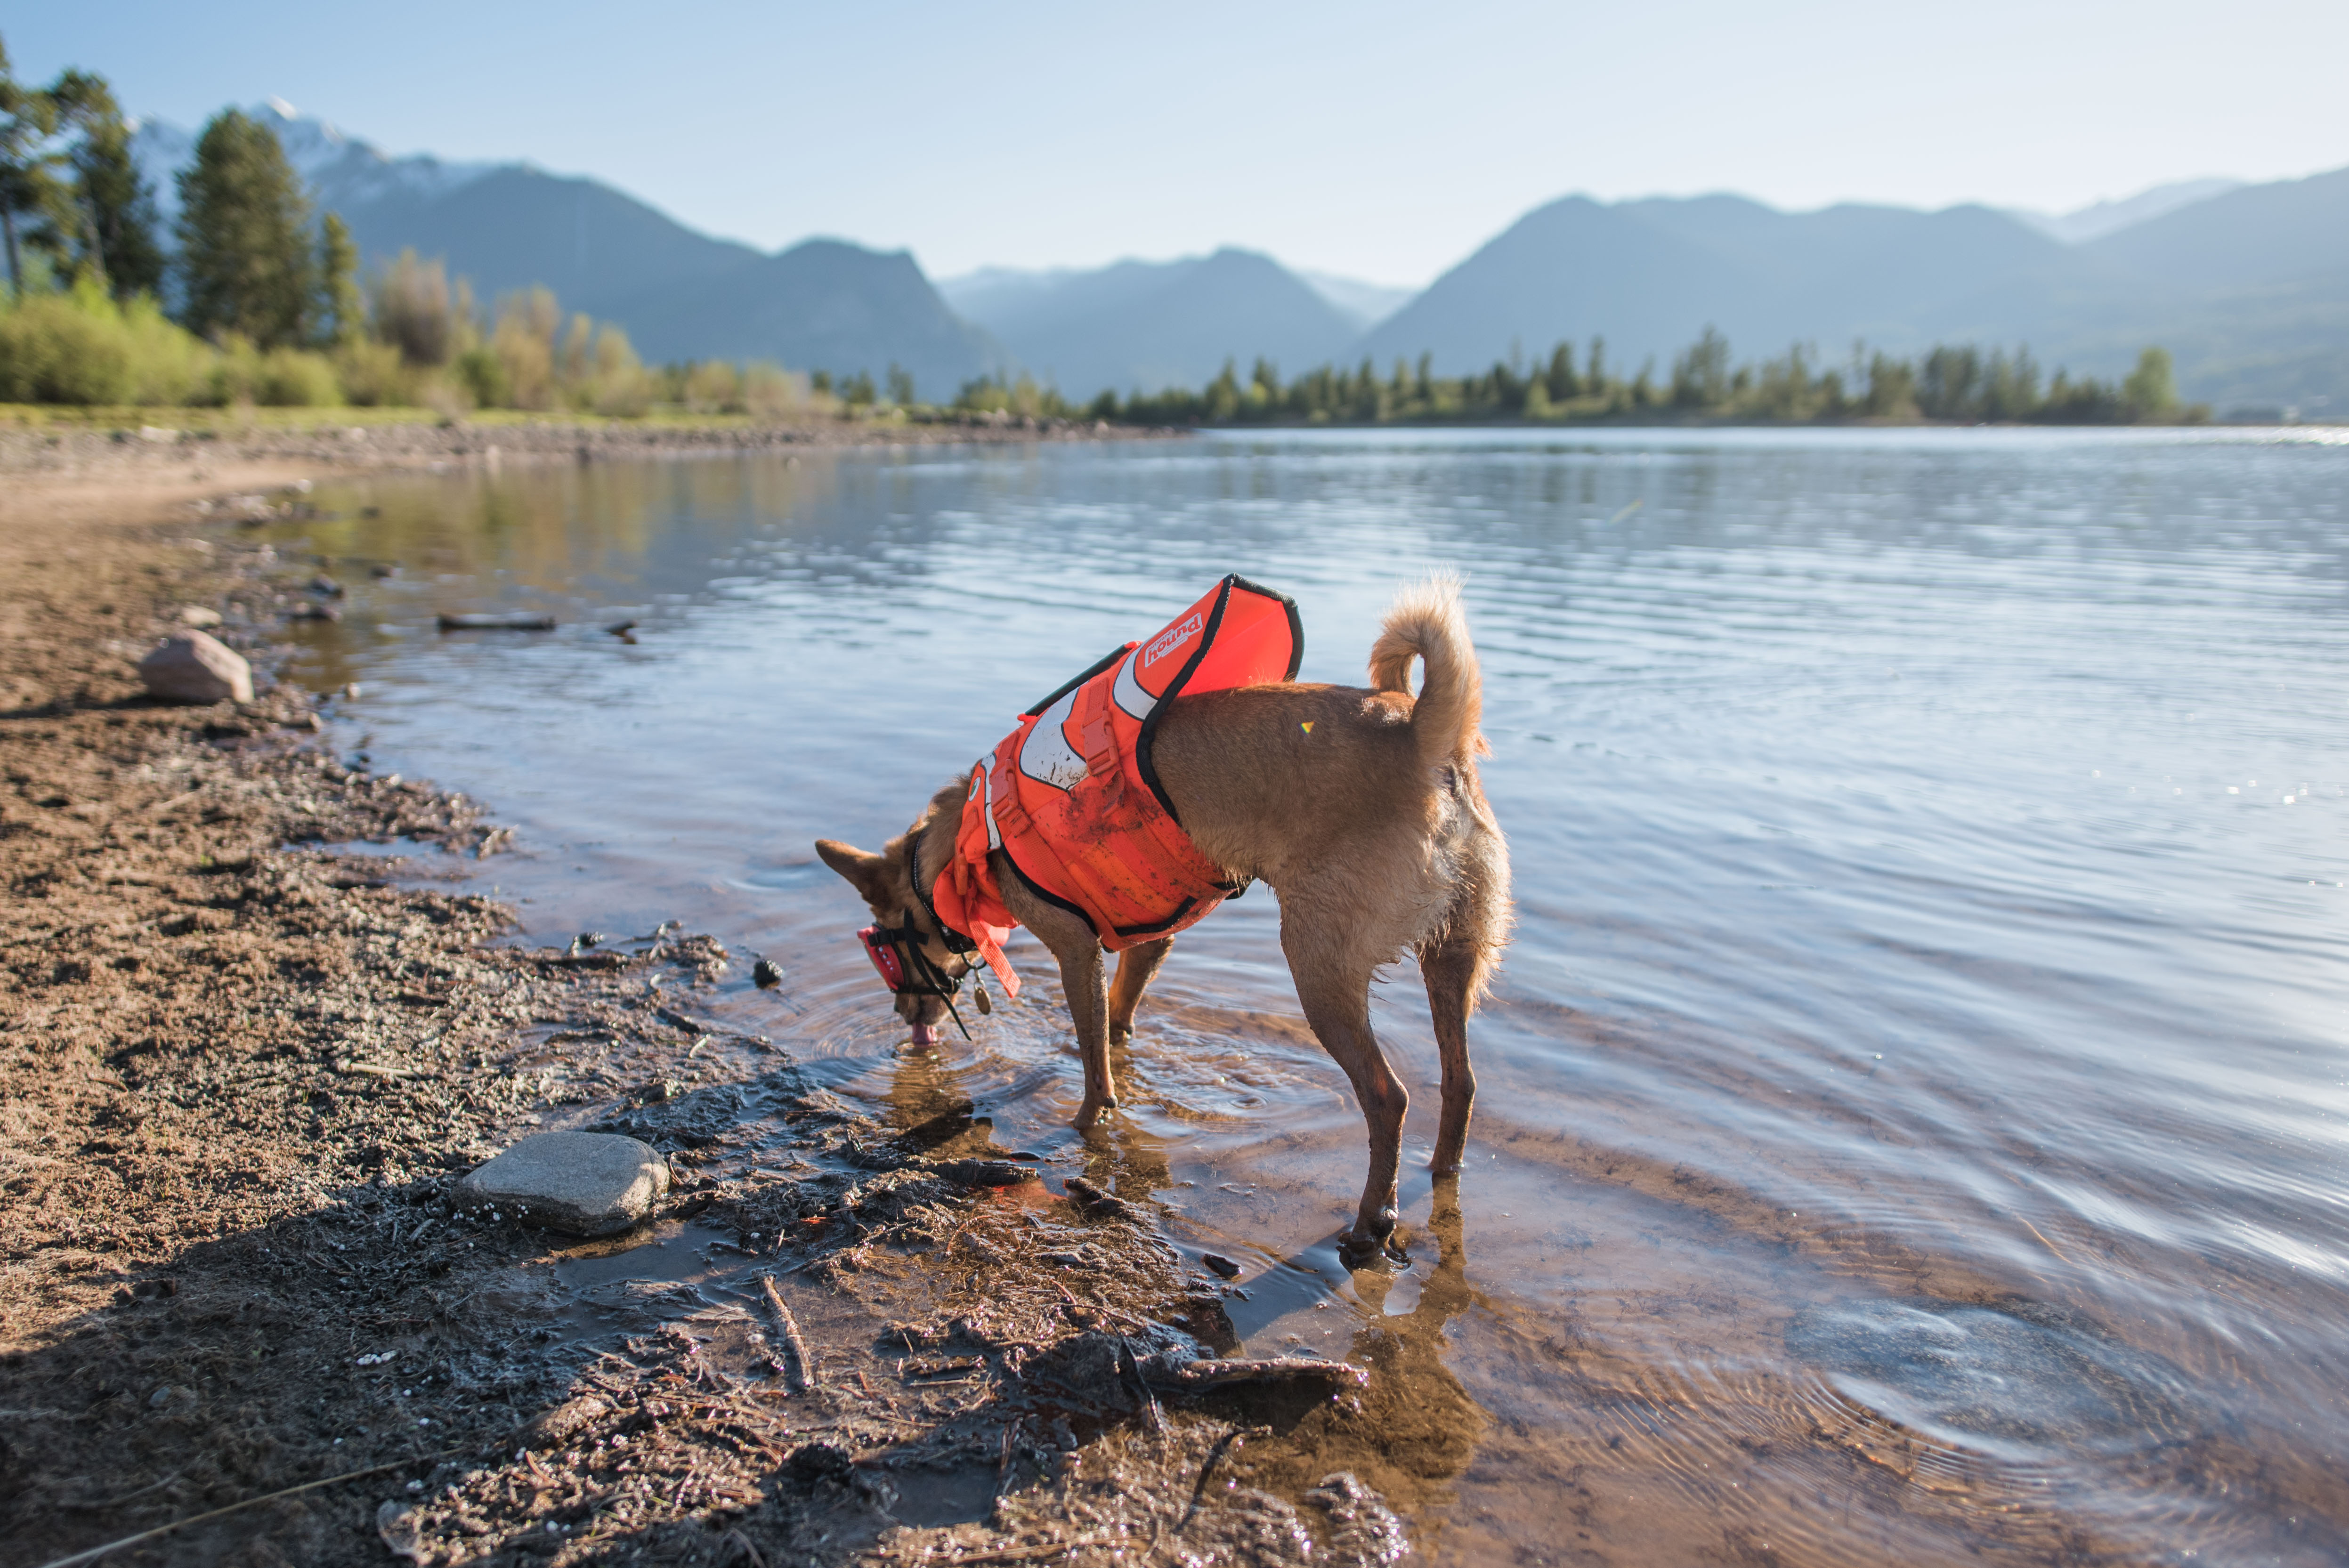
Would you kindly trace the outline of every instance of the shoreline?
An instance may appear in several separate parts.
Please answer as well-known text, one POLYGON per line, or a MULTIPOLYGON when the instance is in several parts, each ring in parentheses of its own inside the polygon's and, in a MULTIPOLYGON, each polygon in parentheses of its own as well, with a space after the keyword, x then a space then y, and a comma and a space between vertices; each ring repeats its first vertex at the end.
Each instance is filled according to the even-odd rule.
MULTIPOLYGON (((78 490, 98 477, 140 480, 177 496, 233 487, 229 471, 306 464, 288 479, 419 468, 452 461, 589 461, 898 447, 985 446, 1177 438, 1190 431, 1078 421, 981 418, 964 422, 827 421, 771 425, 604 421, 269 420, 197 427, 65 423, 0 426, 0 472, 12 485, 46 481, 78 490)), ((107 502, 117 513, 135 500, 120 496, 107 502)), ((0 523, 15 509, 0 499, 0 523)), ((156 418, 191 411, 153 410, 156 418)))
POLYGON ((10 759, 0 827, 0 1511, 25 1561, 46 1563, 162 1531, 124 1563, 586 1563, 636 1553, 661 1563, 1129 1562, 1138 1542, 1180 1536, 1184 1553, 1273 1563, 1388 1563, 1403 1550, 1404 1526, 1373 1487, 1403 1498, 1417 1478, 1385 1457, 1410 1388, 1337 1362, 1207 1374, 1235 1346, 1222 1284, 1169 1246, 1145 1186, 1118 1197, 1116 1171, 1087 1151, 1017 1166, 970 1107, 936 1086, 876 1119, 803 1078, 785 1047, 701 1021, 695 1001, 734 961, 715 941, 673 929, 554 951, 492 944, 514 917, 492 900, 432 884, 443 852, 493 855, 502 835, 481 805, 429 784, 345 766, 329 701, 268 679, 278 648, 256 641, 254 702, 166 707, 141 696, 131 665, 187 605, 220 607, 290 571, 224 522, 190 522, 192 500, 308 477, 295 456, 245 449, 210 470, 53 472, 0 500, 0 727, 10 759), (627 1132, 661 1150, 673 1178, 667 1200, 622 1243, 574 1243, 455 1204, 455 1181, 517 1138, 554 1129, 627 1132), (804 1323, 813 1370, 784 1353, 773 1301, 804 1323), (333 846, 396 839, 419 846, 398 868, 333 846))

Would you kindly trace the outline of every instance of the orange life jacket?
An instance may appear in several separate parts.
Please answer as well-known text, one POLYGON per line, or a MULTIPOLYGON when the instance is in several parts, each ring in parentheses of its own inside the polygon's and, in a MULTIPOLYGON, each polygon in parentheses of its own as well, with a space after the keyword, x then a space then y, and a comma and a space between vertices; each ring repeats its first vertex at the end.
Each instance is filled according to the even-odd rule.
POLYGON ((1086 918, 1109 953, 1180 932, 1237 891, 1185 833, 1151 762, 1151 742, 1164 706, 1175 696, 1293 679, 1301 655, 1301 628, 1293 600, 1229 574, 1146 642, 1125 644, 1024 714, 1014 730, 974 768, 951 862, 941 870, 932 895, 940 921, 972 940, 1011 996, 1019 987, 999 947, 1014 925, 988 856, 999 848, 1032 893, 1086 918))

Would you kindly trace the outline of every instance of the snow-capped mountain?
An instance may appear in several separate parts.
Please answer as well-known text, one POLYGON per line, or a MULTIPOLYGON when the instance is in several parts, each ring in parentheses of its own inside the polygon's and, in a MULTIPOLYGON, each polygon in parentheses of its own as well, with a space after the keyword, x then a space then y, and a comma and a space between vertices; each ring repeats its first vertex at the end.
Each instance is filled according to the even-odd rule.
MULTIPOLYGON (((503 166, 492 163, 446 161, 423 153, 395 157, 316 117, 302 115, 283 99, 273 98, 246 111, 274 129, 291 164, 307 183, 322 211, 360 206, 398 195, 429 198, 445 195, 503 166)), ((192 161, 198 133, 164 120, 150 119, 140 122, 133 139, 133 154, 152 187, 158 211, 167 225, 176 218, 179 203, 176 176, 192 161)))

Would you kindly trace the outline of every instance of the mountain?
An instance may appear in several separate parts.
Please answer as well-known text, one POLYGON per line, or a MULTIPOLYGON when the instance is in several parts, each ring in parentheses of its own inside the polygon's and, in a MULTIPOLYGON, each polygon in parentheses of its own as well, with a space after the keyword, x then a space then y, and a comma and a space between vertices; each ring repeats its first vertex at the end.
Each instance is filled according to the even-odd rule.
POLYGON ((1660 367, 1712 324, 1751 354, 1812 340, 1837 353, 1857 336, 1899 350, 1919 346, 1937 322, 1967 318, 1966 301, 1990 279, 2058 274, 2073 263, 2065 246, 2001 214, 1975 206, 1934 212, 1848 205, 1788 215, 1742 197, 1719 196, 1605 203, 1570 196, 1530 212, 1365 336, 1361 348, 1379 362, 1431 352, 1440 371, 1463 372, 1516 354, 1545 353, 1555 341, 1603 335, 1619 369, 1653 357, 1660 367))
POLYGON ((616 302, 608 314, 625 324, 646 357, 663 360, 761 357, 792 366, 879 372, 894 364, 912 373, 918 397, 943 403, 978 375, 1009 368, 1004 353, 985 333, 954 314, 907 252, 879 253, 839 240, 813 239, 715 275, 688 289, 664 284, 647 294, 616 302))
POLYGON ((1367 331, 1407 304, 1419 292, 1414 289, 1381 284, 1321 272, 1299 269, 1295 274, 1355 323, 1358 330, 1367 331))
POLYGON ((1359 325, 1320 294, 1264 254, 1226 247, 1209 255, 1161 263, 1128 261, 1096 270, 1023 273, 994 268, 951 281, 945 289, 957 309, 999 339, 1022 366, 1079 399, 1108 387, 1122 392, 1203 384, 1216 377, 1226 360, 1236 360, 1244 373, 1256 357, 1268 357, 1292 373, 1338 356, 1358 335, 1359 325))
MULTIPOLYGON (((328 124, 276 103, 249 111, 271 122, 321 210, 336 211, 349 225, 365 265, 378 265, 407 248, 444 260, 451 274, 468 278, 481 303, 539 284, 554 290, 564 306, 622 325, 641 356, 654 363, 697 357, 774 360, 794 368, 881 374, 893 363, 909 369, 925 396, 947 397, 963 382, 1004 364, 1000 348, 951 311, 906 253, 881 253, 839 241, 812 240, 774 255, 690 230, 651 206, 594 179, 552 174, 523 163, 451 163, 423 156, 394 158, 328 124)), ((142 168, 176 209, 175 172, 192 158, 194 136, 160 121, 142 124, 135 145, 142 168)))
POLYGON ((2185 288, 2238 290, 2349 271, 2349 168, 2301 180, 2240 187, 2187 208, 2152 218, 2096 240, 2083 248, 2134 273, 2185 288))
POLYGON ((1618 370, 1654 359, 1658 373, 1709 324, 1720 327, 1741 356, 1774 354, 1799 341, 1838 359, 1855 341, 1907 354, 1938 342, 2029 346, 2043 366, 2104 377, 2122 375, 2147 343, 2172 349, 2184 394, 2226 409, 2257 405, 2349 409, 2349 170, 2305 180, 2221 190, 2073 245, 2009 214, 1973 205, 1931 212, 1854 205, 1789 214, 1733 195, 1601 203, 1571 196, 1530 211, 1372 330, 1350 352, 1386 362, 1431 352, 1439 369, 1453 373, 1603 334, 1618 370))
POLYGON ((2010 210, 2010 215, 2067 244, 2084 243, 2241 187, 2244 181, 2226 178, 2208 178, 2159 185, 2121 201, 2103 201, 2059 216, 2019 209, 2010 210))
MULTIPOLYGON (((350 137, 328 121, 301 115, 281 98, 246 111, 273 126, 292 166, 329 210, 376 200, 402 191, 414 193, 447 192, 503 166, 482 162, 450 162, 421 154, 394 159, 367 142, 350 137)), ((196 134, 168 122, 150 119, 140 121, 133 139, 133 156, 153 189, 158 211, 167 226, 177 218, 179 205, 175 174, 192 161, 196 134)))

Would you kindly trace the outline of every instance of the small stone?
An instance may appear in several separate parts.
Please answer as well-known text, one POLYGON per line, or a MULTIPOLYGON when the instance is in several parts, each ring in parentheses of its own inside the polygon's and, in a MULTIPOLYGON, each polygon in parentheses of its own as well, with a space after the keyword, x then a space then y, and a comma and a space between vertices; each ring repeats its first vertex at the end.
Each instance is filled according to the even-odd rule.
POLYGON ((207 629, 219 626, 223 619, 218 612, 208 607, 191 605, 181 609, 177 617, 182 624, 198 629, 207 629))
POLYGON ((1229 1259, 1219 1254, 1206 1253, 1201 1254, 1201 1262, 1209 1269, 1225 1279, 1236 1278, 1241 1272, 1240 1266, 1229 1259))
POLYGON ((251 668, 246 659, 200 630, 174 634, 142 659, 138 669, 150 694, 164 700, 202 705, 228 700, 250 703, 254 696, 251 668))
POLYGON ((459 1207, 505 1204, 518 1205, 525 1223, 569 1234, 595 1237, 623 1232, 642 1221, 670 1185, 669 1171, 657 1151, 636 1139, 612 1134, 557 1131, 524 1139, 466 1176, 453 1194, 459 1207))
POLYGON ((298 622, 339 622, 341 611, 332 604, 305 603, 295 604, 289 613, 289 620, 298 622))
POLYGON ((345 593, 345 588, 329 575, 322 573, 314 576, 308 585, 310 592, 327 597, 342 597, 345 593))
POLYGON ((755 985, 761 989, 771 989, 780 985, 782 977, 781 971, 771 960, 762 957, 754 964, 752 976, 755 985))

